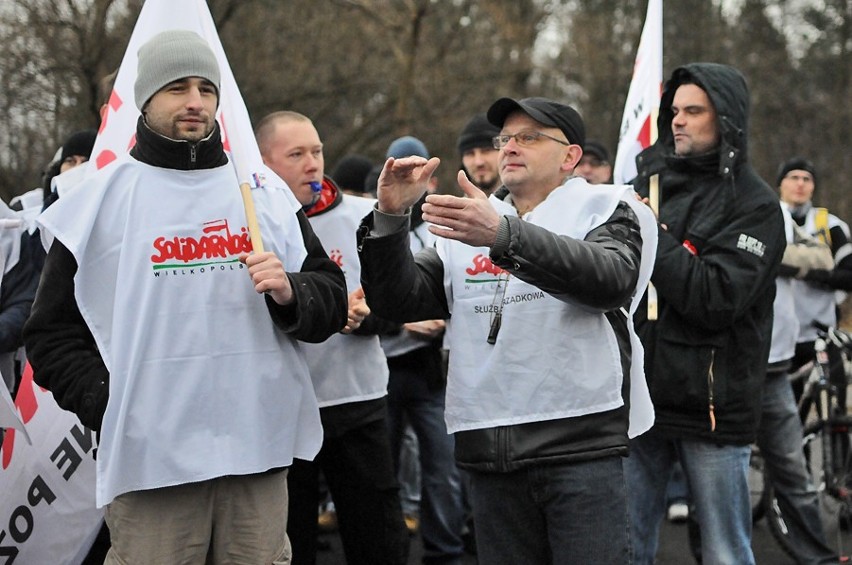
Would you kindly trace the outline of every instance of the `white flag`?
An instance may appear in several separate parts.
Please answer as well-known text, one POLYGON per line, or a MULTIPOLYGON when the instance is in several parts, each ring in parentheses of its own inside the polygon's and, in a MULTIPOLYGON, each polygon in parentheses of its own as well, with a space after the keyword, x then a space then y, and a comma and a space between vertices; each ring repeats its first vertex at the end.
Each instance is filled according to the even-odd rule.
POLYGON ((50 392, 42 389, 33 382, 31 367, 27 364, 15 400, 16 411, 26 425, 27 436, 21 437, 15 429, 7 429, 0 451, 0 537, 0 563, 75 565, 81 563, 91 546, 102 524, 103 512, 95 508, 95 433, 82 426, 75 415, 59 408, 50 392))
POLYGON ((661 95, 662 83, 662 0, 650 0, 634 66, 634 70, 623 114, 613 174, 614 184, 625 184, 636 176, 635 158, 643 150, 656 141, 656 119, 661 95))
POLYGON ((28 443, 31 443, 28 433, 18 413, 5 382, 0 377, 0 428, 8 428, 20 431, 24 436, 28 443))

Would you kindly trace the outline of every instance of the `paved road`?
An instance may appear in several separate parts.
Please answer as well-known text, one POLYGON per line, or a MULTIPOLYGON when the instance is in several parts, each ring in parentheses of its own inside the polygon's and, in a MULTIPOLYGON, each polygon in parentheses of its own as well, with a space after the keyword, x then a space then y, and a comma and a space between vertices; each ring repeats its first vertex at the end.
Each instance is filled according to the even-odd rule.
MULTIPOLYGON (((657 565, 690 565, 694 563, 690 553, 687 537, 687 529, 685 525, 677 525, 666 522, 661 533, 661 538, 657 561, 657 565)), ((765 522, 761 521, 755 525, 753 535, 753 545, 757 565, 795 565, 793 560, 786 556, 780 549, 768 529, 765 522)), ((329 550, 321 552, 318 557, 317 565, 345 565, 339 538, 335 533, 324 536, 331 546, 329 550)), ((412 542, 411 553, 408 564, 413 565, 419 565, 421 561, 422 549, 419 537, 413 537, 412 542)), ((473 556, 465 560, 465 565, 476 565, 477 561, 473 556)))

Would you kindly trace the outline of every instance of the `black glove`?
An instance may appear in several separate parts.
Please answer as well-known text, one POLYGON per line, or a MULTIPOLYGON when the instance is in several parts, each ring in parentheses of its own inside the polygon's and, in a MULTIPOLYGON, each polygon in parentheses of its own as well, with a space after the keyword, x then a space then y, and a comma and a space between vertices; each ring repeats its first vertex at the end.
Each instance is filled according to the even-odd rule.
POLYGON ((820 285, 827 286, 829 282, 831 271, 824 269, 813 269, 808 271, 803 278, 803 280, 820 285))

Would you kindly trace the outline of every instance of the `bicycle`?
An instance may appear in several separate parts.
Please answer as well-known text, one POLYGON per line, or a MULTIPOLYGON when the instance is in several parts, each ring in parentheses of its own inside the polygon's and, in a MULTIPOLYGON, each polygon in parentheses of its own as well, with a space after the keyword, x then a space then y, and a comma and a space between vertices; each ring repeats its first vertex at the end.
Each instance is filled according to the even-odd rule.
MULTIPOLYGON (((841 562, 851 562, 852 548, 852 453, 850 437, 852 422, 846 403, 846 391, 852 375, 852 335, 842 330, 827 327, 815 322, 819 334, 815 344, 815 358, 794 374, 791 379, 806 379, 798 407, 803 423, 803 448, 809 456, 809 470, 817 488, 824 530, 828 542, 838 553, 841 562)), ((790 555, 794 555, 787 525, 783 512, 771 490, 771 483, 766 477, 764 499, 770 501, 765 511, 769 529, 783 550, 790 555)))

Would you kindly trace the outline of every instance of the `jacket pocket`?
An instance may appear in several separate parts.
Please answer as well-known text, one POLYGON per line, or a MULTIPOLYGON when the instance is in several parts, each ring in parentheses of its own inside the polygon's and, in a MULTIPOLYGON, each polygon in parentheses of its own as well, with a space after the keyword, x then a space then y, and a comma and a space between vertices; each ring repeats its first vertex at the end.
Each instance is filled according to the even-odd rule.
POLYGON ((725 357, 724 353, 726 340, 726 333, 696 335, 695 331, 671 332, 661 331, 657 344, 653 365, 653 378, 649 384, 653 403, 658 407, 671 412, 693 414, 702 413, 706 419, 707 429, 711 431, 715 430, 717 407, 725 404, 727 390, 725 379, 718 377, 725 372, 720 370, 719 364, 725 357))

